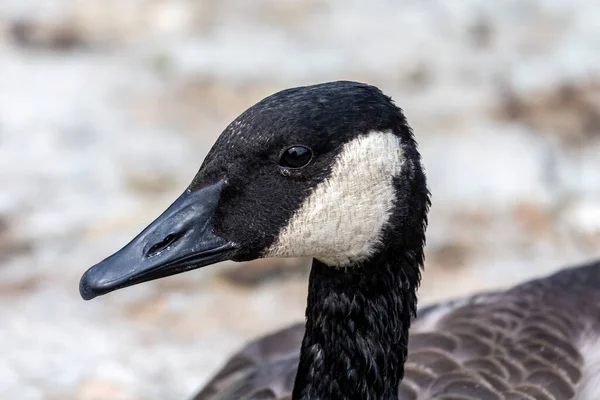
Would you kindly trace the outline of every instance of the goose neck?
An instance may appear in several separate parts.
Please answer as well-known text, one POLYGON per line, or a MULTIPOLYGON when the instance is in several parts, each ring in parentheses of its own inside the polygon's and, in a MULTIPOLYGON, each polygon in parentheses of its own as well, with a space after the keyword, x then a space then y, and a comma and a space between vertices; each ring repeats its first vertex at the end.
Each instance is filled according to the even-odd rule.
POLYGON ((392 254, 388 250, 359 265, 342 269, 329 266, 314 259, 309 281, 309 291, 306 315, 306 332, 302 344, 299 367, 293 394, 293 400, 340 399, 397 399, 397 389, 404 372, 403 365, 406 358, 409 325, 416 306, 416 289, 419 283, 420 273, 420 257, 392 254))

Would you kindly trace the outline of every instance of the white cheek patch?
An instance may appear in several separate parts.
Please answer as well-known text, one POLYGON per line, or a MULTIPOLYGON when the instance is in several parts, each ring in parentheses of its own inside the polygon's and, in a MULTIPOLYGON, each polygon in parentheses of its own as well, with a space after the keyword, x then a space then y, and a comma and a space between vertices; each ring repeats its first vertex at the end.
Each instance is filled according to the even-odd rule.
POLYGON ((346 143, 337 157, 329 177, 315 188, 279 234, 272 246, 265 253, 265 257, 294 257, 311 256, 331 266, 342 266, 363 260, 373 254, 381 240, 382 231, 389 219, 396 196, 392 178, 399 175, 404 163, 404 159, 400 139, 391 132, 372 132, 346 143))

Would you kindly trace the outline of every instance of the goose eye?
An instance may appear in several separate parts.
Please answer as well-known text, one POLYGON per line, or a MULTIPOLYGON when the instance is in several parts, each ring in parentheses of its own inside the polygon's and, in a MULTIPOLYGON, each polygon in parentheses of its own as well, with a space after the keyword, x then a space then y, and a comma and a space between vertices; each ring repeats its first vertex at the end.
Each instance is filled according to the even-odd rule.
POLYGON ((279 164, 281 166, 289 168, 299 168, 307 165, 312 158, 312 153, 310 149, 304 146, 294 146, 285 150, 280 159, 279 164))

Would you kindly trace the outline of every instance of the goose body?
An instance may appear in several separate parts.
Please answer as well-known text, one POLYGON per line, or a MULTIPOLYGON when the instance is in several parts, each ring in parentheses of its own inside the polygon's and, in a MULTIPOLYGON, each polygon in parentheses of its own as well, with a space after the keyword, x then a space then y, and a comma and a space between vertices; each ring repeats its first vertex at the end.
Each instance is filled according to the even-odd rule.
POLYGON ((335 82, 285 90, 262 100, 235 119, 219 137, 189 187, 167 210, 121 250, 89 269, 80 280, 80 293, 85 300, 122 288, 227 260, 244 261, 265 257, 313 256, 305 324, 294 326, 253 342, 232 358, 198 395, 195 400, 254 399, 352 399, 385 400, 406 399, 591 400, 600 398, 600 290, 600 265, 592 264, 571 269, 500 292, 489 293, 425 308, 414 321, 429 206, 429 192, 416 143, 402 111, 376 87, 354 82, 335 82))
MULTIPOLYGON (((469 400, 560 400, 570 399, 587 400, 600 399, 600 262, 562 270, 554 275, 522 284, 505 291, 485 293, 423 308, 411 326, 403 380, 399 385, 398 400, 444 399, 469 400)), ((229 360, 226 364, 196 396, 194 400, 256 399, 291 399, 305 327, 303 323, 299 323, 251 342, 229 360)))

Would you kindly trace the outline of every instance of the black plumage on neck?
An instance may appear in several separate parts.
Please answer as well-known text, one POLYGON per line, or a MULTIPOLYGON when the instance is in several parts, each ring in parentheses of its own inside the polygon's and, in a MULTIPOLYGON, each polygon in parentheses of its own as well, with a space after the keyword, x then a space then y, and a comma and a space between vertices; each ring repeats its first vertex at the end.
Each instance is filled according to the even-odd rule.
POLYGON ((306 314, 306 331, 303 341, 293 396, 294 400, 356 399, 387 400, 397 399, 397 387, 403 376, 403 367, 407 353, 408 331, 416 309, 416 290, 419 284, 422 252, 409 250, 399 255, 397 251, 386 250, 360 265, 345 269, 332 268, 314 259, 309 281, 309 293, 306 314))

